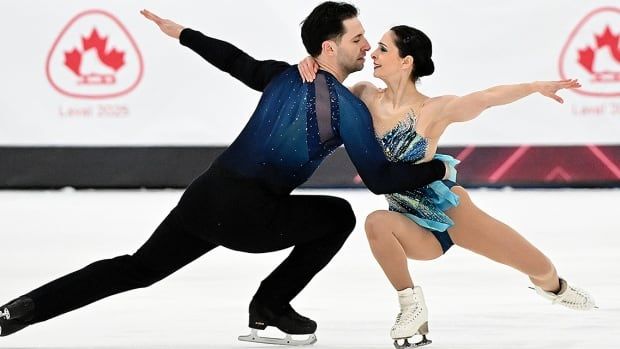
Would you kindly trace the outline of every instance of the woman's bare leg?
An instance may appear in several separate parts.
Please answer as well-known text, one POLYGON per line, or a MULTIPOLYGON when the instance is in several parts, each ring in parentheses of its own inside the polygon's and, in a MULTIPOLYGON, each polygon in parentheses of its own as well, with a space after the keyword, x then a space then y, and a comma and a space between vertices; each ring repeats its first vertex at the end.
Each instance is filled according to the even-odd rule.
POLYGON ((449 229, 450 236, 455 244, 487 257, 495 261, 512 267, 526 274, 534 284, 545 290, 555 292, 560 289, 558 274, 554 266, 546 256, 513 229, 482 211, 472 202, 466 190, 456 185, 451 190, 460 197, 460 205, 445 212, 455 223, 453 227, 449 229))
POLYGON ((365 227, 368 239, 373 255, 396 290, 401 290, 414 287, 408 268, 407 258, 419 260, 430 260, 441 256, 443 252, 440 244, 433 234, 418 225, 400 213, 381 210, 370 213, 366 220, 365 227))

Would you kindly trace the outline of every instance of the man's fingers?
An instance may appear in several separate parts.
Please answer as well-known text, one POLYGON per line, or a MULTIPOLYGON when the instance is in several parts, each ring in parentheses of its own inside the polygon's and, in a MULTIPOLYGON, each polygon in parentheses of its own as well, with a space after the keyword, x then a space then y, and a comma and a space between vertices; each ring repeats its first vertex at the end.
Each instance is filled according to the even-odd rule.
POLYGON ((149 19, 153 19, 153 14, 147 10, 145 9, 141 10, 140 13, 144 16, 149 19))
POLYGON ((148 17, 154 19, 158 17, 153 13, 145 9, 143 9, 142 12, 144 15, 148 17))
POLYGON ((164 20, 153 13, 145 9, 144 8, 141 12, 145 17, 159 24, 159 23, 163 21, 164 20))
POLYGON ((141 10, 141 14, 146 18, 150 20, 155 22, 156 21, 152 14, 145 10, 143 10, 142 12, 141 10))

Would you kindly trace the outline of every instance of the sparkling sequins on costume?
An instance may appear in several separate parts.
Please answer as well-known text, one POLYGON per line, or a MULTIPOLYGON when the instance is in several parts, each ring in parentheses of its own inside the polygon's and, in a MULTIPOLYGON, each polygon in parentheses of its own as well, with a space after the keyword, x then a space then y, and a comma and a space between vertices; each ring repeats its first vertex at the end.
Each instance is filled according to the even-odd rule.
MULTIPOLYGON (((386 195, 390 210, 402 213, 422 227, 441 232, 445 231, 455 223, 444 213, 448 209, 459 204, 459 198, 441 181, 436 181, 424 187, 386 195)), ((412 111, 392 129, 381 137, 377 137, 383 147, 386 157, 391 161, 395 162, 418 163, 425 157, 429 144, 428 139, 417 133, 416 128, 417 118, 412 111)), ((457 160, 447 155, 436 154, 434 158, 458 164, 457 160)))

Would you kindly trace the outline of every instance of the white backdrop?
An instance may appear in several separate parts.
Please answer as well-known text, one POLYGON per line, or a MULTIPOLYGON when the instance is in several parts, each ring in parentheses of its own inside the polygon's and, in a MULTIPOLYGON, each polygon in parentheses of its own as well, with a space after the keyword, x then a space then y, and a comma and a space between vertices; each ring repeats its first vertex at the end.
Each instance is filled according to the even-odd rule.
MULTIPOLYGON (((294 63, 306 55, 299 34, 299 23, 319 1, 264 0, 260 1, 87 1, 0 0, 4 31, 0 59, 0 145, 227 145, 234 139, 255 107, 259 94, 213 68, 194 53, 163 34, 137 12, 143 7, 212 36, 230 41, 259 59, 279 59, 294 63), (98 61, 96 46, 101 48, 98 61)), ((420 28, 433 39, 436 74, 421 81, 420 89, 430 95, 467 93, 499 84, 576 77, 582 81, 584 94, 564 91, 565 104, 561 105, 540 96, 533 96, 512 105, 491 109, 472 122, 452 126, 443 138, 442 145, 543 145, 620 144, 620 7, 617 1, 574 0, 470 1, 422 0, 384 1, 355 0, 359 10, 372 46, 391 25, 406 24, 420 28), (585 63, 579 64, 579 50, 585 63)), ((369 59, 364 70, 351 76, 346 84, 372 79, 372 65, 369 59)))

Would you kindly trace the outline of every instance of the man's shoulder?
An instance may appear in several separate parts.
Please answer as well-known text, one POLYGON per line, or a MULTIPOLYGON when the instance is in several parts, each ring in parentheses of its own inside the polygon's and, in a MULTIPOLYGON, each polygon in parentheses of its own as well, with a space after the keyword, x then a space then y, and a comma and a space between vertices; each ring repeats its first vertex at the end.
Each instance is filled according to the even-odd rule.
POLYGON ((279 80, 284 80, 289 79, 290 83, 294 82, 301 81, 301 76, 300 78, 299 73, 296 66, 295 65, 291 65, 285 62, 279 62, 277 63, 281 63, 279 67, 280 71, 281 70, 278 74, 274 76, 274 80, 278 79, 279 80))
POLYGON ((296 66, 291 65, 285 66, 288 63, 282 62, 281 71, 274 76, 269 83, 264 91, 266 92, 268 88, 285 88, 293 90, 291 87, 295 85, 300 85, 303 83, 299 74, 296 66))

